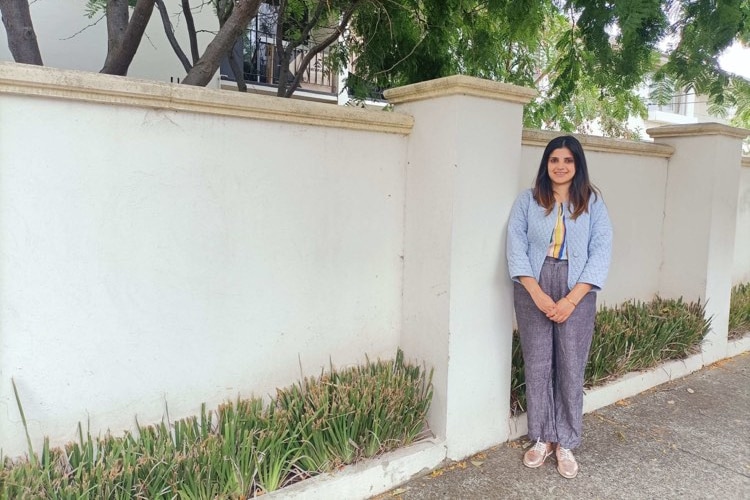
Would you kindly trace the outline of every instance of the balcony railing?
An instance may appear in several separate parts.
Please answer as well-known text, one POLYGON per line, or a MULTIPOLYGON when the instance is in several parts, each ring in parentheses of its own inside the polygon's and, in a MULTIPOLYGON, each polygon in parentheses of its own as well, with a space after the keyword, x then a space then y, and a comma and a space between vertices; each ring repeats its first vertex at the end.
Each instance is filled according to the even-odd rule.
MULTIPOLYGON (((246 83, 273 86, 277 86, 279 82, 280 68, 280 55, 274 40, 272 36, 255 30, 249 30, 244 41, 238 42, 234 49, 235 60, 242 62, 243 78, 246 83)), ((327 63, 329 50, 325 49, 314 56, 307 67, 303 71, 300 88, 307 90, 333 94, 337 94, 338 75, 332 71, 327 63)), ((303 59, 310 50, 306 47, 299 47, 294 49, 289 62, 289 69, 293 79, 299 70, 303 59)), ((235 75, 226 58, 221 64, 221 79, 229 81, 236 81, 235 75)))
POLYGON ((660 111, 683 115, 687 115, 688 107, 688 94, 675 94, 669 103, 664 104, 648 103, 648 111, 660 111))

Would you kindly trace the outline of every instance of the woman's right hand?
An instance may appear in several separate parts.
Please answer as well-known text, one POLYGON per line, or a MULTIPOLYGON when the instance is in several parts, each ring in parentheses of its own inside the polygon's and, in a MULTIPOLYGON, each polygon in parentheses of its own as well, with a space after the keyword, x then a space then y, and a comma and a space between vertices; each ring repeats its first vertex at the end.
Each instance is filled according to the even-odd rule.
POLYGON ((553 314, 557 306, 553 299, 539 288, 536 293, 531 294, 532 299, 539 310, 549 317, 553 314))
POLYGON ((549 317, 553 314, 556 308, 556 303, 542 290, 537 281, 533 277, 527 276, 521 276, 519 279, 521 283, 530 295, 537 308, 549 317))

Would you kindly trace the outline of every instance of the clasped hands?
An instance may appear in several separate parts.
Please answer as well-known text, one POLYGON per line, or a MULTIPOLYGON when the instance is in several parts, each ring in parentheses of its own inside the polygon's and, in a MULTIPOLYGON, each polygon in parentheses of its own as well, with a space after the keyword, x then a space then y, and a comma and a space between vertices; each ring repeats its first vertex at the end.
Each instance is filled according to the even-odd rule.
POLYGON ((540 290, 535 294, 531 296, 538 309, 544 313, 550 320, 557 323, 561 323, 567 320, 574 310, 575 306, 572 301, 571 301, 565 297, 556 302, 548 295, 540 290))

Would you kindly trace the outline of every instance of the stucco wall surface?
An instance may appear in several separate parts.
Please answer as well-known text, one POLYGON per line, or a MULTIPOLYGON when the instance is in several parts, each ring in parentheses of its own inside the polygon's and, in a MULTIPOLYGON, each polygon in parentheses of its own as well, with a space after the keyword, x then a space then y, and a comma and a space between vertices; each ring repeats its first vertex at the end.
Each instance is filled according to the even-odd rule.
POLYGON ((742 161, 742 167, 740 173, 739 194, 737 206, 738 210, 737 217, 737 229, 735 237, 734 263, 732 279, 734 284, 746 283, 750 282, 750 157, 744 157, 742 161))
POLYGON ((11 389, 11 377, 16 381, 35 443, 46 433, 55 444, 73 438, 77 422, 89 423, 93 432, 108 428, 116 432, 132 426, 136 415, 141 423, 160 421, 168 404, 171 419, 198 412, 202 401, 211 405, 249 393, 263 396, 306 375, 317 374, 331 361, 338 367, 396 354, 401 317, 405 137, 400 135, 148 108, 0 94, 0 394, 2 447, 6 455, 25 450, 20 420, 11 389))

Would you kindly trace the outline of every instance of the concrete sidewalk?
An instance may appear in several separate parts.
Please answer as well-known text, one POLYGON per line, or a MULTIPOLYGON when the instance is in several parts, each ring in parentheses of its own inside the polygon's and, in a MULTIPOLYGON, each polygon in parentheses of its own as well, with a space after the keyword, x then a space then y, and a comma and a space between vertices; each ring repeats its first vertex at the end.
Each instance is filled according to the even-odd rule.
POLYGON ((557 474, 555 460, 551 457, 539 470, 524 468, 521 462, 525 440, 502 444, 461 462, 454 463, 375 498, 381 500, 396 498, 406 500, 437 499, 705 499, 750 499, 750 353, 721 361, 681 379, 659 386, 644 393, 585 415, 583 444, 575 453, 581 469, 577 478, 568 481, 557 474))

